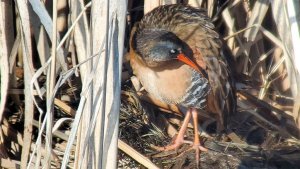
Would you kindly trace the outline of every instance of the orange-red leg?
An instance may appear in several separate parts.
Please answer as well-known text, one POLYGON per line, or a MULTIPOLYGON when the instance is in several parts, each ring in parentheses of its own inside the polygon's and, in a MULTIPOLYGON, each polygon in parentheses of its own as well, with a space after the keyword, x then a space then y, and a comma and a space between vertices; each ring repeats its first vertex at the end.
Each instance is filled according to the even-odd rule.
POLYGON ((193 120, 194 132, 194 140, 193 147, 191 148, 195 149, 196 159, 197 166, 199 166, 200 152, 201 151, 205 151, 206 153, 207 149, 205 147, 201 146, 200 139, 198 133, 199 129, 198 128, 198 113, 196 109, 192 109, 191 111, 193 120))
POLYGON ((191 118, 192 114, 190 110, 188 110, 185 117, 182 125, 175 140, 174 139, 174 143, 164 147, 158 147, 156 148, 160 151, 167 151, 179 148, 184 142, 185 144, 184 135, 187 129, 188 124, 191 118))
POLYGON ((187 112, 182 125, 180 129, 176 138, 173 143, 165 147, 158 147, 156 148, 160 151, 167 151, 179 148, 183 143, 188 143, 192 144, 192 149, 195 149, 196 153, 196 160, 197 166, 199 166, 200 152, 201 151, 207 151, 207 149, 205 147, 201 146, 200 139, 198 133, 199 129, 198 128, 198 113, 196 109, 192 108, 187 111, 187 112), (194 131, 194 141, 192 142, 184 140, 184 135, 187 129, 188 124, 191 118, 193 119, 194 131))

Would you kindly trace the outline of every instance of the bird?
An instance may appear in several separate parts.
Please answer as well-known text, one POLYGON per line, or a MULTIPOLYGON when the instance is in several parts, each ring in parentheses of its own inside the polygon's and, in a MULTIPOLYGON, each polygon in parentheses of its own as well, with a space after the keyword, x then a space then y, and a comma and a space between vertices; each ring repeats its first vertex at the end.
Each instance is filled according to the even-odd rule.
POLYGON ((222 41, 218 33, 214 30, 214 26, 207 14, 205 9, 192 7, 192 6, 180 4, 173 4, 159 6, 144 15, 142 19, 134 25, 131 32, 130 39, 130 64, 134 74, 139 80, 147 92, 153 97, 164 103, 178 106, 185 116, 182 124, 174 141, 169 145, 158 149, 162 151, 167 151, 179 148, 182 144, 186 143, 185 136, 188 124, 192 121, 194 129, 194 139, 191 148, 195 149, 197 164, 199 164, 200 152, 209 150, 201 145, 199 134, 198 135, 199 114, 207 114, 216 117, 217 131, 221 132, 225 130, 231 114, 235 111, 236 103, 236 99, 234 87, 234 82, 227 62, 221 51, 222 45, 222 41))

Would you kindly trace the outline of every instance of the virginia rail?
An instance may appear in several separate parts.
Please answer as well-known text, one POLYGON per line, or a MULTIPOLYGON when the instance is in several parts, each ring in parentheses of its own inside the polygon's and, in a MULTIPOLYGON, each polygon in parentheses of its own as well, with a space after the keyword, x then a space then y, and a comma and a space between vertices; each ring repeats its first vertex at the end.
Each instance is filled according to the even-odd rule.
POLYGON ((197 164, 199 164, 200 151, 208 151, 201 145, 198 133, 198 112, 215 115, 217 123, 217 131, 220 132, 224 130, 227 124, 229 114, 235 110, 235 95, 233 86, 231 82, 231 77, 225 60, 220 51, 222 44, 218 34, 213 30, 214 26, 208 18, 204 9, 199 9, 185 5, 177 4, 172 5, 159 6, 145 15, 140 22, 136 24, 131 33, 130 48, 130 62, 134 73, 140 81, 148 93, 157 99, 168 104, 175 104, 182 110, 186 110, 184 121, 174 142, 168 146, 159 148, 159 150, 164 151, 175 149, 185 143, 184 136, 189 122, 191 118, 193 119, 194 133, 194 140, 192 146, 196 151, 196 156, 197 164))

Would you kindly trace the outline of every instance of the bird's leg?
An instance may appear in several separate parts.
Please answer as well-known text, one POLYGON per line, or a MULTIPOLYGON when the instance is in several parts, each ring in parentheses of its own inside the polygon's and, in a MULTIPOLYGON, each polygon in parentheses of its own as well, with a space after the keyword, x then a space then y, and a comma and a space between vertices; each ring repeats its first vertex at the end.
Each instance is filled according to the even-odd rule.
POLYGON ((201 146, 200 139, 198 133, 198 113, 196 109, 192 108, 191 111, 192 116, 193 120, 194 132, 194 140, 193 147, 191 148, 195 149, 196 159, 197 166, 199 166, 200 152, 201 151, 207 152, 206 151, 208 150, 205 147, 201 146))
POLYGON ((179 148, 183 143, 187 143, 192 144, 192 145, 191 149, 195 149, 197 167, 198 165, 199 167, 200 151, 204 151, 205 152, 209 150, 207 149, 201 145, 200 140, 198 133, 199 129, 198 128, 198 114, 197 109, 192 108, 187 111, 187 112, 182 125, 175 140, 174 139, 173 143, 165 147, 156 147, 157 150, 162 151, 168 151, 179 148), (191 118, 193 119, 194 133, 194 141, 192 142, 185 140, 184 139, 184 135, 187 129, 188 124, 191 118))
POLYGON ((176 149, 182 145, 182 144, 186 142, 184 139, 184 135, 187 129, 187 127, 192 115, 191 110, 190 108, 187 112, 182 125, 175 140, 174 140, 173 144, 163 147, 157 147, 156 149, 160 151, 167 151, 171 150, 176 149))

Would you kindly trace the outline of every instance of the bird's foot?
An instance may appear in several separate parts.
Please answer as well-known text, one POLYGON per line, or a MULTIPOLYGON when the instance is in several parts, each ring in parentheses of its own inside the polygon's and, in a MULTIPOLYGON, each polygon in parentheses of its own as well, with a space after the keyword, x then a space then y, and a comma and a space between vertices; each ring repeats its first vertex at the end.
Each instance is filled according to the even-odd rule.
POLYGON ((186 116, 181 127, 181 128, 178 133, 177 137, 175 137, 175 138, 170 145, 164 147, 160 147, 156 146, 153 148, 159 151, 166 152, 172 150, 176 150, 176 151, 184 144, 190 144, 191 146, 187 151, 191 150, 195 150, 196 161, 197 167, 199 166, 200 162, 200 153, 201 151, 205 152, 209 150, 207 149, 201 145, 200 140, 198 133, 198 113, 196 109, 191 108, 188 112, 187 110, 186 116), (186 132, 187 126, 191 118, 193 118, 194 130, 194 141, 192 141, 184 140, 184 133, 186 132))
MULTIPOLYGON (((192 151, 195 151, 195 156, 196 166, 198 167, 200 164, 200 153, 202 152, 206 152, 209 150, 200 144, 198 143, 196 143, 192 141, 176 138, 176 139, 172 141, 172 143, 164 147, 155 146, 154 148, 158 151, 164 152, 168 152, 174 150, 178 153, 177 150, 179 150, 180 147, 184 145, 182 144, 189 144, 190 146, 190 147, 180 152, 180 154, 185 153, 192 151)), ((172 154, 175 152, 171 153, 172 154)))
POLYGON ((166 146, 162 147, 158 146, 154 146, 155 149, 159 151, 168 151, 178 149, 181 145, 186 144, 190 144, 192 149, 196 149, 198 146, 199 150, 206 152, 209 149, 207 149, 201 145, 188 140, 180 139, 176 138, 178 139, 173 140, 172 143, 166 146))
POLYGON ((190 143, 190 142, 185 140, 182 138, 177 136, 176 139, 173 139, 172 143, 168 145, 163 147, 155 146, 155 149, 158 151, 164 151, 177 150, 182 144, 186 143, 190 143))

